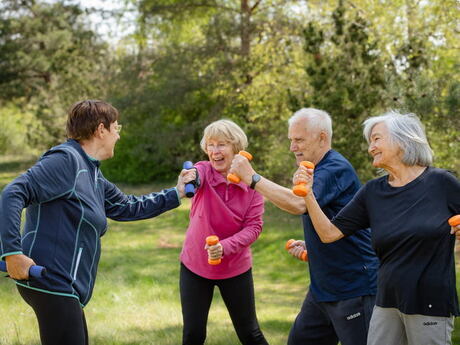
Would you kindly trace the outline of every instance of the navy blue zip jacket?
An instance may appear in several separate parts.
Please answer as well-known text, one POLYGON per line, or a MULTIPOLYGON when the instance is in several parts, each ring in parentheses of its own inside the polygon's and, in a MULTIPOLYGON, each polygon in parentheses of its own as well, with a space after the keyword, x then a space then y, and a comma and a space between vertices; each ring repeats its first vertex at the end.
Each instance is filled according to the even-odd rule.
POLYGON ((173 188, 139 197, 124 194, 113 184, 104 178, 99 168, 99 162, 88 157, 77 141, 71 139, 47 151, 36 164, 6 187, 2 193, 0 203, 0 259, 12 254, 24 254, 30 257, 39 265, 47 267, 47 277, 16 282, 21 286, 53 294, 77 298, 82 306, 87 304, 91 296, 95 281, 100 254, 100 238, 107 230, 107 217, 120 221, 129 221, 150 218, 181 205, 177 190, 173 188), (21 211, 27 207, 25 228, 21 239, 20 231, 21 211))

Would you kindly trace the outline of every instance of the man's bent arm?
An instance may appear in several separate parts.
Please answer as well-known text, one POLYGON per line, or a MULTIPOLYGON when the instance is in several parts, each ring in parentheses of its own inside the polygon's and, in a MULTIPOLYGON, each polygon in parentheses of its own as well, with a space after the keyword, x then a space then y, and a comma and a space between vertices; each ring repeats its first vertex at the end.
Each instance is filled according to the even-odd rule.
MULTIPOLYGON (((267 199, 281 209, 295 215, 300 215, 306 212, 306 205, 304 199, 293 194, 291 190, 275 183, 263 177, 261 177, 260 181, 256 183, 255 190, 261 194, 267 199)), ((252 180, 252 176, 256 173, 247 159, 240 155, 235 155, 231 167, 230 172, 238 175, 244 183, 251 186, 252 180)))
POLYGON ((295 215, 300 215, 306 212, 306 205, 304 199, 293 194, 291 189, 281 186, 261 176, 261 180, 255 185, 255 190, 261 194, 267 199, 281 209, 295 215))

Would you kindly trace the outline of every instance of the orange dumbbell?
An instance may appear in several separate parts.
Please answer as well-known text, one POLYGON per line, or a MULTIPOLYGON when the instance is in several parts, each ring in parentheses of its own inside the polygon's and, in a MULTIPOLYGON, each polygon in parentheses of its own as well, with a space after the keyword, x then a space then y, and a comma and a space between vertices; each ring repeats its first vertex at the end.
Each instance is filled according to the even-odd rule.
MULTIPOLYGON (((294 194, 300 197, 304 197, 308 194, 309 190, 306 184, 304 183, 300 183, 296 185, 295 185, 292 190, 294 194)), ((314 169, 315 167, 314 163, 313 163, 309 161, 303 161, 299 163, 301 165, 308 169, 314 169)))
POLYGON ((460 224, 460 215, 456 215, 448 219, 448 222, 451 227, 454 227, 460 224))
MULTIPOLYGON (((300 260, 305 261, 305 262, 308 261, 308 255, 306 250, 304 250, 301 255, 300 260)), ((296 240, 292 239, 289 239, 291 240, 288 240, 285 246, 285 249, 288 250, 290 249, 290 245, 296 240)))
MULTIPOLYGON (((213 235, 206 237, 206 243, 208 246, 212 246, 218 244, 219 242, 219 237, 214 235, 213 235)), ((208 263, 212 265, 217 265, 221 263, 221 258, 217 259, 214 259, 208 258, 208 263)))
MULTIPOLYGON (((233 183, 237 184, 241 181, 240 177, 235 174, 230 173, 230 174, 227 175, 227 180, 233 183)), ((253 157, 249 152, 245 151, 241 150, 243 151, 239 151, 238 155, 239 154, 245 157, 250 161, 254 158, 253 157)))

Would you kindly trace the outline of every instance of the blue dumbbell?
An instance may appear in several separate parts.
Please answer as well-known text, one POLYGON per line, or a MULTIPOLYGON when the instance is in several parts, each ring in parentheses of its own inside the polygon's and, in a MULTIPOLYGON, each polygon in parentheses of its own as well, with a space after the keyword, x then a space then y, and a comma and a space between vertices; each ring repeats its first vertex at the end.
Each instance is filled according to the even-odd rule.
MULTIPOLYGON (((32 265, 29 270, 29 276, 36 278, 41 278, 45 276, 46 274, 46 268, 42 266, 34 265, 32 265)), ((0 271, 7 272, 6 262, 4 261, 0 261, 0 271)))
MULTIPOLYGON (((193 197, 195 194, 195 184, 191 182, 192 183, 187 183, 185 186, 185 195, 189 198, 193 197)), ((183 164, 183 169, 184 169, 188 170, 193 168, 193 163, 190 161, 185 161, 183 164)))

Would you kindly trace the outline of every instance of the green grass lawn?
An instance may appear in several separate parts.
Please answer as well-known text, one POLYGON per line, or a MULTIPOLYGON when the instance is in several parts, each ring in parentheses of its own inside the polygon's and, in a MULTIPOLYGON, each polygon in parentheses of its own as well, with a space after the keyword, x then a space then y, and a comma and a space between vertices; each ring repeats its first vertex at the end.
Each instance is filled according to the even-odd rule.
MULTIPOLYGON (((178 258, 188 221, 190 202, 185 199, 180 207, 151 220, 127 223, 109 221, 109 230, 102 239, 102 256, 93 298, 85 309, 91 345, 179 345, 181 341, 181 313, 178 284, 179 268, 178 258)), ((267 339, 271 345, 286 344, 288 332, 304 298, 309 282, 308 272, 305 264, 289 256, 283 248, 287 238, 302 238, 300 218, 286 214, 267 203, 264 229, 258 241, 253 245, 254 263, 253 269, 256 293, 256 303, 259 321, 267 339)), ((11 279, 2 278, 0 282, 0 323, 3 327, 0 337, 0 344, 11 345, 39 345, 36 321, 32 311, 20 298, 11 279)), ((216 288, 208 324, 208 345, 235 345, 239 344, 226 309, 216 288)), ((3 165, 0 160, 0 189, 24 167, 20 164, 3 165)), ((121 188, 126 192, 138 194, 160 189, 158 186, 131 187, 121 188)), ((460 344, 460 326, 457 322, 453 343, 460 344)))

